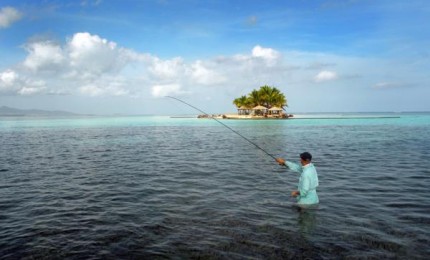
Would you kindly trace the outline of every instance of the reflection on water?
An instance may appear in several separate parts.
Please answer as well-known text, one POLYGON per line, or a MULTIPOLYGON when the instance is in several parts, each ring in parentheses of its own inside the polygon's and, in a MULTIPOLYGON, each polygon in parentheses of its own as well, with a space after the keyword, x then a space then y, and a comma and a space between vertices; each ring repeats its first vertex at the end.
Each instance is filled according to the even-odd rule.
POLYGON ((311 235, 312 233, 315 229, 317 218, 318 212, 318 208, 308 209, 304 209, 296 206, 296 210, 299 212, 297 224, 298 222, 299 229, 302 235, 306 236, 307 235, 311 235))

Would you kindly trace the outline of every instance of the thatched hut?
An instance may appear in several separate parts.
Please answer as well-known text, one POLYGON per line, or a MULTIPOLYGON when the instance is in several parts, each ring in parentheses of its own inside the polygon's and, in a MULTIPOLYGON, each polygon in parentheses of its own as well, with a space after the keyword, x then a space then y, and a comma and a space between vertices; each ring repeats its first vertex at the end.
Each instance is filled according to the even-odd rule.
POLYGON ((269 109, 263 106, 259 105, 257 106, 252 109, 253 113, 253 115, 260 116, 268 115, 267 114, 268 110, 269 109))
POLYGON ((242 107, 238 108, 238 115, 248 115, 250 114, 250 110, 249 108, 245 106, 240 106, 242 107))
POLYGON ((269 109, 268 110, 270 115, 277 115, 282 114, 283 109, 275 106, 269 109))

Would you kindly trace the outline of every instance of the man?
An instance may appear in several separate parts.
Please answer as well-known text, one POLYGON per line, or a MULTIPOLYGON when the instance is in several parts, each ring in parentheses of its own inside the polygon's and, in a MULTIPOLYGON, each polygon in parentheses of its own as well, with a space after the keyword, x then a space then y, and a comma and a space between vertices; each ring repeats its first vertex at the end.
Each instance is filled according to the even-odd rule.
POLYGON ((301 165, 287 161, 281 158, 277 158, 276 161, 281 165, 285 165, 293 171, 301 173, 301 174, 298 186, 298 190, 293 191, 291 194, 292 196, 297 198, 297 202, 298 206, 303 207, 307 207, 317 205, 319 201, 316 189, 319 185, 317 172, 314 166, 311 162, 312 158, 312 154, 305 152, 300 154, 300 159, 301 165))

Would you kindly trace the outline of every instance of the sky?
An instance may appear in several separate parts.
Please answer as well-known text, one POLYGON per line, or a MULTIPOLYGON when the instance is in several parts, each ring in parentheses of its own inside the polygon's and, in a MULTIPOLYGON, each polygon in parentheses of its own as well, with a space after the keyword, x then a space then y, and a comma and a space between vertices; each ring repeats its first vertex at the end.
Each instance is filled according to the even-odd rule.
POLYGON ((165 96, 170 95, 181 99, 208 113, 222 113, 235 112, 234 99, 266 85, 280 89, 288 100, 288 112, 379 112, 430 111, 430 1, 424 0, 245 0, 39 0, 0 0, 0 105, 23 109, 59 110, 90 114, 151 114, 155 115, 192 114, 197 112, 165 96))

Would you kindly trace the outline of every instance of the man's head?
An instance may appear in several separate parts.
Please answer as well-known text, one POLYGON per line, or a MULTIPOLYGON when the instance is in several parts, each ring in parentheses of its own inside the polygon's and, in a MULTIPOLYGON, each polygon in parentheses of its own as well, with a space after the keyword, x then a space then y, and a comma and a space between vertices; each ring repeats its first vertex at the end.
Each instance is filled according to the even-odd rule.
POLYGON ((310 163, 312 159, 312 155, 308 152, 304 152, 300 154, 301 162, 302 165, 306 165, 310 163))

